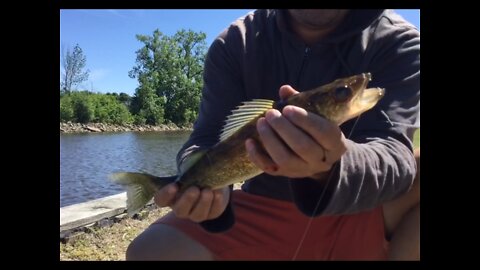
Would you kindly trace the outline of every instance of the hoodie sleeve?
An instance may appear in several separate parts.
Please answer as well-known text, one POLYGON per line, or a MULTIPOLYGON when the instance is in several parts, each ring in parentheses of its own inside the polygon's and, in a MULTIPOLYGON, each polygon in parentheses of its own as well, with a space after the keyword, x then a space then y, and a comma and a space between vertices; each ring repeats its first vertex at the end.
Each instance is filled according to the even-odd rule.
POLYGON ((413 26, 384 17, 374 30, 373 40, 363 57, 370 56, 364 71, 372 72, 373 79, 369 86, 386 88, 386 95, 374 108, 355 119, 349 121, 340 127, 347 138, 347 151, 326 176, 323 182, 307 178, 290 180, 294 200, 299 209, 305 214, 310 216, 354 213, 374 208, 406 192, 412 185, 416 171, 412 140, 419 114, 420 86, 420 34, 413 26))
MULTIPOLYGON (((183 161, 193 152, 210 148, 217 143, 223 125, 226 118, 230 113, 232 109, 246 99, 240 72, 239 63, 234 61, 240 57, 234 54, 243 52, 242 47, 235 48, 236 44, 243 44, 236 39, 240 39, 239 27, 232 27, 226 30, 214 41, 210 47, 206 57, 204 69, 204 85, 202 91, 202 100, 200 106, 199 115, 194 125, 194 130, 189 139, 184 145, 177 155, 177 165, 180 166, 183 161)), ((200 224, 204 229, 210 232, 221 232, 229 229, 234 223, 234 219, 233 208, 230 202, 221 216, 215 219, 202 222, 200 224)), ((234 186, 230 186, 231 191, 234 186)))

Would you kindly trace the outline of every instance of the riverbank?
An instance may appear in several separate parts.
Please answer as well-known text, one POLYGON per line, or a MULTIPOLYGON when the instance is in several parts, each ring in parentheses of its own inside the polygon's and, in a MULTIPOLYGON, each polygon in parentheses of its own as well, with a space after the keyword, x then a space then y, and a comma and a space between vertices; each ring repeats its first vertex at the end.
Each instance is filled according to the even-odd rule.
MULTIPOLYGON (((60 241, 60 261, 121 261, 125 260, 125 253, 131 241, 147 228, 151 224, 159 218, 169 213, 172 210, 168 207, 159 208, 154 203, 145 208, 133 218, 129 218, 125 213, 118 216, 105 219, 95 223, 93 226, 81 228, 71 233, 69 237, 60 241)), ((242 183, 235 183, 233 189, 240 189, 242 183)))
POLYGON ((149 125, 135 125, 131 124, 121 125, 98 123, 88 123, 86 124, 69 122, 65 123, 60 122, 60 133, 74 133, 109 132, 126 132, 135 131, 139 132, 148 131, 191 131, 194 125, 190 124, 183 127, 179 127, 173 123, 166 125, 163 124, 155 126, 149 125))
MULTIPOLYGON (((131 241, 150 225, 152 222, 170 212, 170 207, 159 208, 152 204, 152 207, 145 210, 140 213, 137 218, 129 218, 123 215, 100 222, 102 225, 95 225, 79 232, 77 236, 72 237, 70 241, 60 242, 60 260, 65 261, 73 260, 82 261, 95 261, 100 260, 104 261, 119 260, 125 260, 125 253, 127 248, 131 241)), ((415 148, 420 147, 420 131, 418 130, 415 135, 414 140, 415 148)), ((240 188, 240 184, 235 184, 234 189, 240 188)))
POLYGON ((127 248, 131 241, 157 219, 170 212, 170 207, 160 208, 152 206, 153 209, 148 209, 143 211, 135 218, 122 217, 109 220, 112 224, 108 221, 106 226, 95 225, 78 232, 76 236, 66 243, 60 242, 60 261, 121 261, 125 260, 125 253, 127 248))

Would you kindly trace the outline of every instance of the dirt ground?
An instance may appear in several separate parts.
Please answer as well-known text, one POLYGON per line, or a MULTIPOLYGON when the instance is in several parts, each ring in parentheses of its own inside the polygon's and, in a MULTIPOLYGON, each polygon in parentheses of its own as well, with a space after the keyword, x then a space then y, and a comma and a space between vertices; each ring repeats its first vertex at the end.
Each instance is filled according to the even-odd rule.
POLYGON ((102 227, 93 227, 82 233, 65 244, 60 241, 60 260, 65 261, 69 261, 73 260, 80 261, 98 261, 125 260, 125 252, 130 242, 139 234, 157 219, 171 211, 168 207, 159 209, 155 207, 153 210, 141 212, 142 219, 125 218, 110 226, 102 227))
MULTIPOLYGON (((140 212, 138 219, 130 218, 126 217, 110 226, 100 227, 93 226, 80 233, 77 237, 72 237, 72 240, 65 243, 60 242, 60 261, 112 261, 125 260, 125 253, 127 248, 131 241, 151 224, 159 218, 165 215, 171 211, 169 207, 159 208, 152 205, 150 210, 144 210, 140 212)), ((242 183, 238 183, 234 185, 234 189, 240 189, 242 183)))

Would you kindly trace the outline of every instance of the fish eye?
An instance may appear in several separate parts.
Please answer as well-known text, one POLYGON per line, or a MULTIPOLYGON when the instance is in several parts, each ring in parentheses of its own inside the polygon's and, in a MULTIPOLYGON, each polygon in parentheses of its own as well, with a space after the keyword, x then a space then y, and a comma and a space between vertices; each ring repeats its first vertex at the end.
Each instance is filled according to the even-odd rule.
POLYGON ((337 102, 343 102, 347 101, 350 97, 352 93, 352 91, 348 86, 344 86, 342 87, 336 88, 334 92, 334 97, 337 102))

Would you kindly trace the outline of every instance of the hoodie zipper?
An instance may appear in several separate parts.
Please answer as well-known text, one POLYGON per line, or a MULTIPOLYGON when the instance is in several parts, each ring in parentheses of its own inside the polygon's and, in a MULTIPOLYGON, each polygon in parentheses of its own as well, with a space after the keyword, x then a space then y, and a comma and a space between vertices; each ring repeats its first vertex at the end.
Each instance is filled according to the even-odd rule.
POLYGON ((311 49, 311 48, 307 46, 304 51, 302 62, 300 67, 296 82, 296 87, 299 88, 300 84, 300 80, 302 76, 302 73, 309 56, 311 49))

